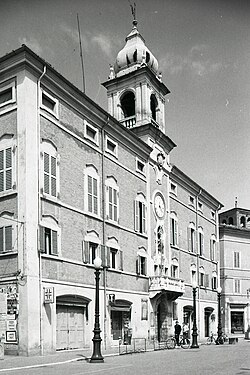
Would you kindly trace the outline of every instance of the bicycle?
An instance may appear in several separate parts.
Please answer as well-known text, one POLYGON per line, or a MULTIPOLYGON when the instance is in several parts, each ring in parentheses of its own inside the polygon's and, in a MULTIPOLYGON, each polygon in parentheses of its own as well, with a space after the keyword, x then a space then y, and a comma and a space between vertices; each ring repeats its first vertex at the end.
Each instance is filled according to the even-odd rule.
MULTIPOLYGON (((180 335, 179 346, 180 346, 184 349, 186 349, 190 348, 191 343, 189 338, 181 336, 180 335)), ((169 337, 166 341, 166 345, 168 349, 174 349, 177 345, 177 343, 175 337, 171 336, 173 337, 169 337)))
POLYGON ((215 337, 214 333, 212 331, 211 334, 207 339, 207 345, 211 345, 212 343, 216 344, 220 344, 221 345, 225 343, 225 342, 229 340, 228 339, 227 335, 223 334, 220 336, 216 338, 215 337))

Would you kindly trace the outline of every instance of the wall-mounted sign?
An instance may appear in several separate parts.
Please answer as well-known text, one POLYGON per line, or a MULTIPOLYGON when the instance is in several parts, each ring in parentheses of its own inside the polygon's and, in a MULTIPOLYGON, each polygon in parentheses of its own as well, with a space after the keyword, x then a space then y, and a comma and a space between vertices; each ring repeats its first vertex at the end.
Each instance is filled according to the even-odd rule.
POLYGON ((54 287, 45 287, 44 290, 44 303, 54 303, 54 287))

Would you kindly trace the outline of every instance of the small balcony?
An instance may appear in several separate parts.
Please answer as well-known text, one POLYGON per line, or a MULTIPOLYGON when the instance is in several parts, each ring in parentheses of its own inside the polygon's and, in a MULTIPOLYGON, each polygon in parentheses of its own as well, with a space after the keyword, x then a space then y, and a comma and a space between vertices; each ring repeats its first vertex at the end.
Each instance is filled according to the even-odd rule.
POLYGON ((149 278, 149 294, 150 298, 152 298, 157 294, 163 292, 168 292, 172 294, 172 298, 175 299, 177 298, 184 293, 185 289, 184 282, 184 280, 170 277, 168 276, 153 276, 149 278))
POLYGON ((134 127, 134 126, 136 123, 136 117, 134 114, 133 116, 127 117, 124 119, 120 120, 120 121, 126 128, 130 128, 134 127))

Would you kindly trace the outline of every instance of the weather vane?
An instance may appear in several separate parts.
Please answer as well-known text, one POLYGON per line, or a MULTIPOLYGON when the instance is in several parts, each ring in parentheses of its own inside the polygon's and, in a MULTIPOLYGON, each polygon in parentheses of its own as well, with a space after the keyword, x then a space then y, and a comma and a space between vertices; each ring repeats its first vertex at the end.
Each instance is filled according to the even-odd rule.
POLYGON ((130 2, 129 0, 129 2, 133 18, 133 25, 135 26, 137 25, 136 14, 136 3, 134 2, 133 6, 130 2))

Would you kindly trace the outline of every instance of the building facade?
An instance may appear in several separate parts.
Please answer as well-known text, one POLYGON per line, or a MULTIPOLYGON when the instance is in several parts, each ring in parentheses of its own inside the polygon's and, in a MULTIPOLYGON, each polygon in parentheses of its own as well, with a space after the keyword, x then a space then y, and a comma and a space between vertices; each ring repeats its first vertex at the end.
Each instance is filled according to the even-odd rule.
POLYGON ((222 309, 223 325, 226 333, 232 335, 245 336, 249 339, 250 323, 250 303, 249 299, 250 291, 250 257, 249 253, 250 241, 250 210, 236 207, 220 214, 220 260, 222 295, 222 309))
POLYGON ((27 355, 48 353, 61 349, 89 347, 93 340, 95 283, 93 262, 97 255, 102 259, 100 294, 100 318, 104 348, 126 341, 128 337, 162 341, 172 334, 175 318, 192 326, 192 286, 194 281, 198 283, 198 327, 201 340, 212 330, 216 332, 218 268, 218 211, 222 204, 170 162, 170 152, 176 145, 165 133, 165 96, 170 93, 158 71, 158 62, 147 47, 134 22, 132 32, 127 36, 125 46, 118 54, 108 80, 103 85, 107 88, 108 112, 102 109, 27 47, 23 46, 0 59, 0 262, 1 334, 5 341, 6 351, 27 355))

